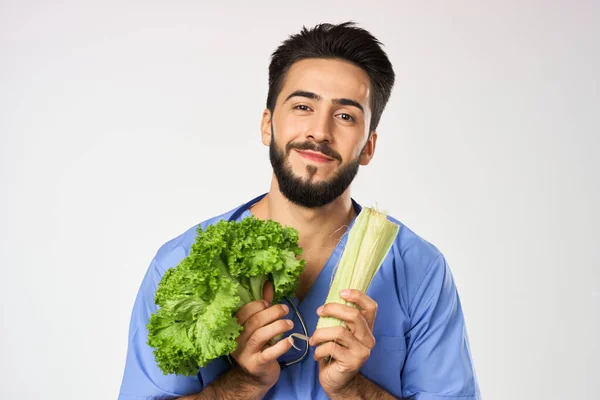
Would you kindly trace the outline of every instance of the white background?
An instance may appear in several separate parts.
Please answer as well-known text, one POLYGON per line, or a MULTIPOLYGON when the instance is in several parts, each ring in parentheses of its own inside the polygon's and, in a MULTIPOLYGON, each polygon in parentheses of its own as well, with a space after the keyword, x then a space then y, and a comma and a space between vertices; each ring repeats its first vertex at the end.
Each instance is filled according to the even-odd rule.
POLYGON ((88 1, 37 2, 1 0, 0 5, 0 269, 0 399, 116 399, 123 371, 130 311, 143 274, 159 246, 200 221, 226 211, 267 190, 271 174, 267 149, 260 142, 259 123, 267 92, 267 70, 270 54, 287 35, 319 22, 354 19, 382 40, 397 72, 397 85, 379 128, 380 138, 374 163, 360 172, 352 194, 362 205, 379 205, 442 250, 450 262, 460 293, 483 397, 487 400, 522 399, 593 399, 600 393, 599 173, 599 135, 600 7, 598 2, 466 1, 440 2, 365 1, 229 2, 88 1))

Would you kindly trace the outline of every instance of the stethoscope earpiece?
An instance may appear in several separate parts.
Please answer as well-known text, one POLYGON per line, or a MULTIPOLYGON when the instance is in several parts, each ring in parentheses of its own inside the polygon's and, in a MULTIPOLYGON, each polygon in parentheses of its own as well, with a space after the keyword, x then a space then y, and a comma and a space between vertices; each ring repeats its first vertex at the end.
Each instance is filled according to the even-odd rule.
MULTIPOLYGON (((308 337, 307 327, 303 318, 300 312, 292 301, 288 297, 284 297, 286 301, 290 304, 295 313, 298 317, 300 323, 303 329, 304 335, 306 337, 308 337)), ((309 347, 308 342, 303 353, 298 359, 292 361, 286 362, 278 362, 282 370, 292 365, 300 362, 307 356, 309 347)))

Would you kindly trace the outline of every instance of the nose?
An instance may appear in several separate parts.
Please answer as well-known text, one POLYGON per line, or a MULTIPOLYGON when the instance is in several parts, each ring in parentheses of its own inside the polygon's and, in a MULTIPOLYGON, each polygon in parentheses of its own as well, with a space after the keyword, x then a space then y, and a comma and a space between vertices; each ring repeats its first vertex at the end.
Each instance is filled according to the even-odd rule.
POLYGON ((320 115, 315 115, 311 128, 306 131, 305 135, 306 139, 316 141, 314 142, 320 143, 324 142, 331 143, 332 139, 331 128, 331 120, 325 112, 320 115))

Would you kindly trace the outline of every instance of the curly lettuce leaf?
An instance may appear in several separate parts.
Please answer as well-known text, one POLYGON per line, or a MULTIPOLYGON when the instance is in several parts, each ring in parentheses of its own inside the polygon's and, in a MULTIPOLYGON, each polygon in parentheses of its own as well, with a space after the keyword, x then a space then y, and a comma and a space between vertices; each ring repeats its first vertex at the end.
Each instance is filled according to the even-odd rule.
POLYGON ((298 244, 298 232, 292 228, 285 228, 273 221, 263 221, 251 217, 238 222, 221 221, 203 230, 198 226, 196 241, 191 247, 189 255, 182 260, 177 267, 168 270, 159 283, 155 296, 155 303, 160 307, 150 318, 148 325, 148 344, 153 348, 156 363, 165 374, 195 375, 199 367, 203 367, 216 358, 230 354, 236 347, 236 340, 242 329, 235 317, 235 313, 245 304, 262 298, 262 290, 267 279, 273 282, 275 303, 295 292, 299 275, 304 270, 305 260, 298 258, 302 251, 298 244))

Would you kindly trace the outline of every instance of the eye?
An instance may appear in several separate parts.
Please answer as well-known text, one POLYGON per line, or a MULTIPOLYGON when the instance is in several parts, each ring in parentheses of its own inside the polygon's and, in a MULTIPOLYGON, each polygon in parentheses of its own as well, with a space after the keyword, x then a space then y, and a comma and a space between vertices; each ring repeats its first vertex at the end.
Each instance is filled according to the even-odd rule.
POLYGON ((339 113, 339 117, 345 121, 352 122, 356 121, 355 120, 351 115, 345 113, 341 113, 340 115, 339 113))
POLYGON ((311 110, 308 106, 304 105, 298 105, 293 108, 295 109, 303 111, 309 111, 311 110))

